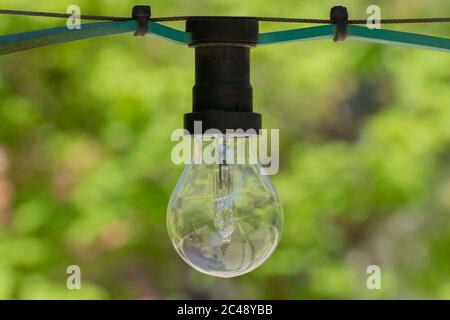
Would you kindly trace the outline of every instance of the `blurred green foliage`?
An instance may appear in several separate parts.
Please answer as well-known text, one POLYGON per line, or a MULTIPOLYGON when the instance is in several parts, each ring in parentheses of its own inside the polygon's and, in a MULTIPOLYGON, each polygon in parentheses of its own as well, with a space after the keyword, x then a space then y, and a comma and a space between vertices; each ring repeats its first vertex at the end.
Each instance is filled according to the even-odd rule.
MULTIPOLYGON (((182 114, 190 110, 193 79, 193 50, 152 38, 139 38, 124 35, 71 43, 0 57, 0 298, 4 299, 213 298, 235 299, 390 298, 450 298, 450 56, 446 53, 354 42, 334 43, 328 40, 257 48, 253 51, 252 72, 256 110, 264 114, 265 127, 281 129, 281 172, 272 179, 284 203, 286 225, 280 246, 265 265, 250 274, 234 279, 215 279, 196 272, 183 263, 171 246, 166 232, 165 211, 170 194, 182 170, 170 161, 172 130, 182 126, 182 114), (382 272, 382 290, 369 291, 366 287, 366 267, 372 264, 380 265, 382 272), (72 264, 80 265, 82 272, 82 290, 66 290, 66 267, 72 264)), ((163 0, 152 3, 154 15, 254 15, 327 18, 331 5, 345 4, 353 18, 365 18, 367 4, 380 4, 383 17, 435 17, 450 12, 449 2, 444 0, 378 1, 314 1, 163 0)), ((5 34, 62 25, 62 20, 1 16, 0 33, 5 34)), ((78 0, 84 14, 128 15, 134 1, 78 0)), ((64 12, 73 1, 43 1, 0 0, 0 8, 64 12)), ((449 37, 448 24, 395 26, 394 29, 449 37)), ((262 31, 297 27, 293 25, 262 24, 262 31)))

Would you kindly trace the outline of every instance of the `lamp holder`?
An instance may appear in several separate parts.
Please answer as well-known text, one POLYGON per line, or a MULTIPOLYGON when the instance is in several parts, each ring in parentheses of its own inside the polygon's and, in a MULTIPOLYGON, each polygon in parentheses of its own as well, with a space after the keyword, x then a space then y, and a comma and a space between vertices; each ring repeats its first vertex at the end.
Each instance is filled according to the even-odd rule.
POLYGON ((257 45, 259 30, 258 21, 254 19, 218 17, 210 18, 189 18, 186 23, 186 31, 191 34, 189 46, 195 49, 195 84, 193 88, 193 101, 192 112, 184 115, 184 127, 190 134, 194 133, 195 122, 201 121, 202 134, 211 129, 215 129, 224 134, 229 130, 236 130, 240 129, 249 133, 258 133, 262 125, 262 118, 260 114, 253 112, 253 94, 250 82, 250 50, 257 45))

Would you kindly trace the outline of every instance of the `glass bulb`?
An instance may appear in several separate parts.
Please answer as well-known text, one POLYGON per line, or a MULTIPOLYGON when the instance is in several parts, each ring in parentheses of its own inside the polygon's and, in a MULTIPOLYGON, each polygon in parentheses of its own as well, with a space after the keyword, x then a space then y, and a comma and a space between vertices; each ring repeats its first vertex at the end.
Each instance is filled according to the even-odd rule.
POLYGON ((194 149, 202 155, 210 150, 214 150, 216 159, 215 163, 187 164, 173 192, 168 206, 167 219, 168 233, 175 248, 184 261, 197 270, 209 275, 227 278, 241 275, 252 271, 269 258, 279 242, 283 223, 282 207, 277 194, 268 176, 262 175, 259 164, 256 159, 251 137, 233 137, 218 136, 212 141, 194 142, 194 149), (244 161, 239 161, 239 143, 245 146, 244 161))

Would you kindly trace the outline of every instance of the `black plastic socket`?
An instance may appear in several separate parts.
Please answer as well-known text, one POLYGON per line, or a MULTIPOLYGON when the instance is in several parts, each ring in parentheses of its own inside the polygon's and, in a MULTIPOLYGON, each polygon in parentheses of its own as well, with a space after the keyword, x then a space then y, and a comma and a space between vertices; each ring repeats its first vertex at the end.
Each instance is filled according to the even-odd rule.
POLYGON ((189 45, 195 48, 195 84, 193 90, 193 112, 185 115, 184 119, 185 129, 193 134, 195 121, 202 121, 202 133, 210 129, 216 129, 225 134, 228 129, 233 130, 241 129, 245 131, 252 129, 258 132, 261 128, 261 115, 253 112, 253 95, 250 80, 250 48, 256 46, 258 39, 258 21, 254 19, 236 18, 192 18, 187 21, 186 31, 191 33, 191 41, 189 45))

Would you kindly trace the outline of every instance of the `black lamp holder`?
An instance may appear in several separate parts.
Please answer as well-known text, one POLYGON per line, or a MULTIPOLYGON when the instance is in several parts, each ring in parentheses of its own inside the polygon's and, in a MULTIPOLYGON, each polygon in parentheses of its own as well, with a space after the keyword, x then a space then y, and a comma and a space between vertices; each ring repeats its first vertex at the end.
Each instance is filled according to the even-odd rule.
POLYGON ((248 133, 257 132, 261 129, 262 123, 261 114, 253 112, 253 95, 250 80, 250 49, 256 46, 258 40, 259 28, 257 19, 220 17, 209 18, 192 18, 187 20, 186 31, 192 34, 189 46, 195 48, 195 84, 193 90, 193 111, 184 115, 184 127, 190 134, 194 134, 194 122, 201 121, 202 127, 202 134, 209 129, 215 129, 225 134, 229 130, 243 130, 248 133))

